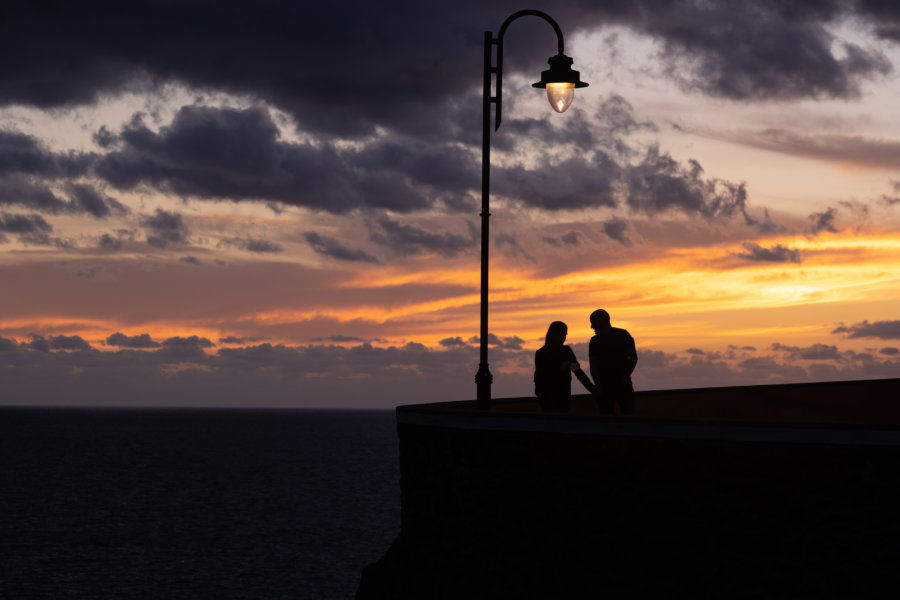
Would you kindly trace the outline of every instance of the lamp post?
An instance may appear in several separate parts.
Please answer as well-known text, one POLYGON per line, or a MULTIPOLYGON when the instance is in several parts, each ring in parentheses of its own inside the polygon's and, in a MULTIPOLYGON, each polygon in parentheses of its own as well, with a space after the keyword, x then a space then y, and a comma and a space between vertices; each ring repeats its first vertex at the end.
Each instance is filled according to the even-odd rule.
POLYGON ((555 111, 562 113, 568 108, 574 98, 574 89, 589 86, 580 80, 579 73, 571 69, 573 59, 563 54, 564 45, 562 32, 557 23, 546 13, 536 10, 522 10, 511 15, 503 23, 495 39, 490 31, 484 34, 483 148, 482 163, 481 291, 480 338, 480 359, 479 368, 475 376, 478 410, 489 410, 491 403, 491 386, 493 378, 488 366, 488 275, 489 253, 489 205, 491 104, 496 104, 494 127, 495 131, 500 127, 501 119, 503 35, 513 21, 523 16, 530 15, 542 18, 552 26, 557 35, 558 53, 547 60, 551 68, 541 72, 541 80, 532 86, 546 89, 549 102, 555 111), (496 95, 492 95, 492 74, 496 74, 496 95), (496 66, 492 66, 493 46, 496 46, 496 66))

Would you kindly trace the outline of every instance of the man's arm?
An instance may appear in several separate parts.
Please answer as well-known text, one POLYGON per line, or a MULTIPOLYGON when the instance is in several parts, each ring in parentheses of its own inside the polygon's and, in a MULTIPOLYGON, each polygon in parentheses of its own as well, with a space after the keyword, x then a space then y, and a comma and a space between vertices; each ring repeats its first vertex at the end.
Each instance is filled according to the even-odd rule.
POLYGON ((629 334, 626 333, 628 342, 626 349, 626 370, 629 375, 634 371, 637 361, 637 356, 635 344, 633 337, 629 334))

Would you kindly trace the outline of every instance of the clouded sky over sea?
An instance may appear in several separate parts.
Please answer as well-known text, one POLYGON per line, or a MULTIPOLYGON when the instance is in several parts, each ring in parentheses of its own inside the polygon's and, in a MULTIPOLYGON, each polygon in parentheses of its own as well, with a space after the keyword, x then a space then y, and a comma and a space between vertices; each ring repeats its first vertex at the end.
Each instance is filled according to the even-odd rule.
POLYGON ((568 113, 553 113, 542 91, 531 88, 557 47, 552 27, 532 16, 516 20, 504 36, 503 122, 492 143, 491 365, 495 397, 531 395, 533 355, 552 320, 565 320, 576 356, 587 362, 588 314, 601 306, 638 341, 637 389, 900 377, 900 5, 885 0, 768 2, 683 1, 487 2, 84 2, 7 2, 0 11, 0 400, 5 404, 380 407, 412 402, 474 398, 478 354, 482 43, 513 12, 530 7, 548 12, 564 30, 566 51, 590 88, 579 89, 568 113))

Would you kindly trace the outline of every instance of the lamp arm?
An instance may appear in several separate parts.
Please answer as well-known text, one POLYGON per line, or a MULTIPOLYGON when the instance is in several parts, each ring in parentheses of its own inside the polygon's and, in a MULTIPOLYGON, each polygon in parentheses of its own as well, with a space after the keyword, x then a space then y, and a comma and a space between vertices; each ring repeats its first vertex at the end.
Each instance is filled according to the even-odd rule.
POLYGON ((492 39, 492 43, 497 45, 497 67, 493 70, 488 63, 485 66, 486 72, 493 71, 497 73, 496 88, 496 96, 490 99, 496 104, 495 125, 493 130, 498 131, 501 121, 502 83, 503 37, 508 26, 515 20, 521 17, 529 15, 540 17, 549 23, 553 28, 557 36, 558 48, 558 54, 563 54, 564 46, 564 41, 561 29, 554 19, 547 14, 541 11, 532 9, 525 9, 517 12, 509 16, 500 27, 497 38, 492 39))

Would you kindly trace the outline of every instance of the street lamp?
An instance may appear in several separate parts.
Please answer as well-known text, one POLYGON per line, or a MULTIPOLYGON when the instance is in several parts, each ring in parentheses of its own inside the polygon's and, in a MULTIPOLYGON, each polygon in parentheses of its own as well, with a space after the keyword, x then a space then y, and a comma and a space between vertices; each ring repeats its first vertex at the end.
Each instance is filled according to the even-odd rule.
POLYGON ((557 35, 558 54, 548 59, 550 69, 541 72, 541 80, 532 86, 546 89, 549 102, 555 111, 562 113, 572 104, 575 89, 589 86, 580 80, 578 71, 571 70, 573 59, 563 54, 564 45, 562 32, 557 23, 546 13, 536 10, 522 10, 510 15, 502 25, 495 39, 490 31, 484 34, 483 150, 482 161, 481 292, 480 337, 480 363, 475 378, 477 390, 477 407, 482 410, 490 410, 492 377, 488 364, 488 303, 489 213, 490 145, 491 103, 496 104, 494 131, 499 128, 501 121, 503 37, 508 26, 519 17, 530 15, 542 18, 552 26, 557 35), (492 74, 496 74, 496 95, 492 97, 492 74), (493 46, 496 46, 496 67, 492 66, 493 46))

